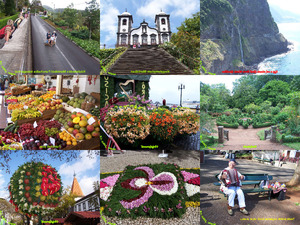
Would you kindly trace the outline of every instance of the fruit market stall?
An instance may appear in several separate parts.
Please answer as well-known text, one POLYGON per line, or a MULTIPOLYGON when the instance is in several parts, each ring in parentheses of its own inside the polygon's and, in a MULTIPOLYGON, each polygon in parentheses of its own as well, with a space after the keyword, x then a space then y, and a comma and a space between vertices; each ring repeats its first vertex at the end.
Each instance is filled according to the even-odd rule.
POLYGON ((47 92, 36 90, 24 95, 15 96, 11 95, 6 98, 6 118, 1 118, 7 120, 7 124, 4 129, 0 132, 0 149, 17 149, 38 150, 53 149, 76 150, 93 150, 100 149, 100 141, 99 137, 100 133, 100 112, 99 108, 100 102, 100 93, 95 89, 90 89, 90 94, 85 88, 81 93, 69 94, 60 94, 62 89, 58 90, 56 88, 62 80, 58 79, 56 87, 50 87, 47 92))

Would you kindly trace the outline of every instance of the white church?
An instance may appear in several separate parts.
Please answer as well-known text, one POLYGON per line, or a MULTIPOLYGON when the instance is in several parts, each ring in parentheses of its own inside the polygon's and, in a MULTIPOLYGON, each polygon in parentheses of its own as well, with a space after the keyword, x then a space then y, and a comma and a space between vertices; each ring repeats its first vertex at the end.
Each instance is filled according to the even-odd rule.
POLYGON ((155 23, 156 27, 154 28, 149 27, 147 22, 143 21, 137 29, 132 27, 133 22, 133 18, 131 14, 126 11, 118 16, 118 23, 117 42, 117 46, 123 46, 134 45, 134 44, 138 45, 138 42, 140 45, 155 46, 161 44, 165 42, 169 42, 171 38, 171 34, 170 23, 169 19, 170 15, 164 12, 160 12, 155 15, 155 23))

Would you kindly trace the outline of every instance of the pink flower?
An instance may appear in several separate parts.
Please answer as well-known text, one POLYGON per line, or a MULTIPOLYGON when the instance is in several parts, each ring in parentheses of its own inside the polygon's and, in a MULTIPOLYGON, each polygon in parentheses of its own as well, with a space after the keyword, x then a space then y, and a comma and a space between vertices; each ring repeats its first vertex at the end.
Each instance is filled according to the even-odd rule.
POLYGON ((146 167, 138 167, 133 170, 140 170, 145 173, 146 177, 137 177, 129 179, 121 183, 121 186, 126 189, 136 190, 142 193, 139 196, 135 198, 127 200, 121 200, 120 202, 123 206, 123 207, 127 209, 131 209, 136 208, 148 201, 148 199, 152 196, 154 191, 161 195, 171 195, 177 192, 178 186, 178 182, 177 184, 176 178, 172 173, 166 172, 162 172, 156 176, 151 168, 144 166, 146 167))
POLYGON ((173 212, 173 209, 171 208, 168 209, 169 212, 173 212))
POLYGON ((176 204, 176 208, 181 209, 182 207, 180 202, 177 206, 176 204))

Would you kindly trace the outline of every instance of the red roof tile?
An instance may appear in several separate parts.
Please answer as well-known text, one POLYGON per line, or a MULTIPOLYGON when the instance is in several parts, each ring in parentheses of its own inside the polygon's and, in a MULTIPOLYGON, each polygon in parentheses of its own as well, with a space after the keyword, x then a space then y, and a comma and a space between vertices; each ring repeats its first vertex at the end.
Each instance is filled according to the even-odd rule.
POLYGON ((51 220, 56 221, 58 221, 58 223, 64 223, 65 219, 66 218, 55 218, 51 220))
POLYGON ((100 220, 100 212, 98 211, 93 212, 89 211, 80 211, 78 212, 73 212, 69 213, 69 215, 65 218, 65 222, 71 221, 76 217, 80 218, 81 219, 95 219, 99 218, 100 220))

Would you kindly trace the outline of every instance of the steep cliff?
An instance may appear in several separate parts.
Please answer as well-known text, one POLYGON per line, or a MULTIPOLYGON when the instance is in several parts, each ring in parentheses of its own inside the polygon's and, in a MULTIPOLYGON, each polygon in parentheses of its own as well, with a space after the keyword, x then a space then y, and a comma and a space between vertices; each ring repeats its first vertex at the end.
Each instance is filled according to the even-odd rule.
POLYGON ((238 70, 252 67, 263 60, 264 58, 283 53, 288 51, 288 42, 279 31, 277 25, 272 17, 267 0, 200 0, 200 26, 201 30, 200 39, 200 57, 205 68, 210 72, 218 74, 225 74, 221 71, 228 70, 238 70))

